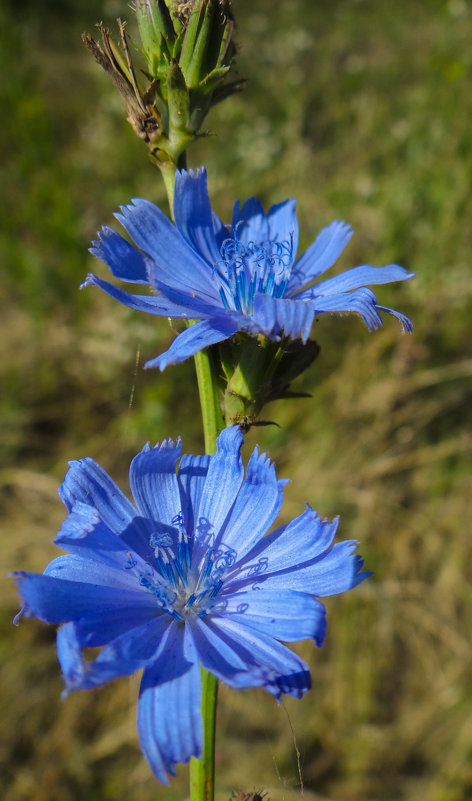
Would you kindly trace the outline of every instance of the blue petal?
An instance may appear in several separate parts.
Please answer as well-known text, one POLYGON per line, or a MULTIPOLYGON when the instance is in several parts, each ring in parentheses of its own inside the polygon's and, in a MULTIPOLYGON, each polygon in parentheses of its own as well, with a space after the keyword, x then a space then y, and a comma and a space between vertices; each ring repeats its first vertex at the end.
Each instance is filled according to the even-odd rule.
MULTIPOLYGON (((214 621, 209 617, 204 620, 197 617, 189 620, 187 625, 194 642, 198 657, 203 666, 232 687, 236 676, 247 670, 248 662, 254 664, 249 654, 245 651, 240 655, 232 642, 228 642, 226 638, 220 636, 218 629, 214 630, 214 621)), ((252 686, 249 682, 247 686, 252 686)))
POLYGON ((257 447, 253 453, 248 464, 245 478, 225 526, 221 531, 215 544, 217 548, 223 541, 225 547, 235 549, 239 560, 259 541, 272 525, 280 510, 283 498, 283 487, 286 482, 277 480, 275 468, 265 454, 259 455, 257 447))
POLYGON ((191 456, 193 455, 184 455, 180 461, 178 473, 178 480, 181 487, 182 505, 182 512, 184 521, 188 532, 193 531, 195 525, 194 514, 194 510, 198 511, 211 457, 207 455, 191 456))
POLYGON ((381 311, 397 318, 400 322, 404 333, 408 332, 411 333, 413 329, 413 323, 410 318, 406 315, 393 309, 376 304, 376 310, 381 311))
MULTIPOLYGON (((258 672, 261 680, 260 685, 280 699, 281 692, 300 699, 311 687, 311 678, 308 666, 299 656, 291 651, 272 637, 258 632, 235 621, 226 618, 211 622, 212 627, 219 633, 220 637, 224 637, 233 642, 235 649, 247 651, 258 670, 254 671, 253 677, 256 678, 258 672)), ((238 676, 238 685, 234 682, 233 687, 255 686, 251 683, 246 685, 247 678, 251 679, 250 675, 252 671, 249 668, 248 677, 238 676)))
POLYGON ((229 338, 239 329, 230 317, 226 318, 221 317, 216 319, 202 321, 192 325, 177 336, 167 351, 155 358, 146 362, 145 368, 157 367, 162 371, 170 364, 179 363, 194 355, 198 351, 229 338))
POLYGON ((273 205, 266 214, 259 199, 249 198, 241 207, 240 202, 236 201, 233 212, 232 230, 242 244, 246 245, 251 242, 283 242, 291 240, 293 256, 295 256, 298 246, 298 221, 295 208, 296 200, 290 199, 279 204, 273 205))
POLYGON ((17 585, 25 607, 24 616, 36 616, 47 623, 60 623, 79 619, 100 608, 103 618, 109 613, 113 614, 119 609, 125 612, 130 608, 143 609, 145 615, 150 606, 155 600, 151 594, 139 590, 135 592, 121 587, 100 586, 82 581, 71 581, 22 571, 11 574, 17 579, 17 585))
POLYGON ((104 226, 98 234, 99 240, 93 241, 89 252, 106 263, 115 277, 121 280, 136 283, 147 283, 146 262, 142 254, 138 251, 120 235, 110 227, 104 226))
POLYGON ((269 225, 269 238, 271 241, 282 242, 291 241, 292 247, 292 256, 294 261, 298 247, 298 239, 299 231, 298 220, 296 212, 296 199, 290 199, 286 201, 275 205, 270 208, 267 216, 269 225))
MULTIPOLYGON (((57 655, 67 687, 74 685, 82 680, 85 672, 81 649, 81 645, 77 636, 74 623, 65 623, 58 631, 56 640, 57 646, 57 655)), ((67 695, 67 688, 62 695, 67 695)))
POLYGON ((312 281, 332 266, 348 243, 353 233, 351 227, 343 222, 335 221, 320 232, 316 239, 296 262, 293 268, 291 277, 285 295, 290 295, 312 281))
POLYGON ((216 241, 219 254, 220 253, 223 242, 230 236, 230 232, 227 227, 218 216, 214 211, 212 211, 213 227, 216 241))
POLYGON ((78 627, 71 622, 59 630, 57 640, 58 656, 66 682, 67 690, 90 689, 120 676, 129 675, 151 663, 154 659, 161 642, 169 627, 172 619, 166 613, 149 620, 117 637, 112 639, 93 662, 84 663, 79 650, 80 646, 91 642, 84 642, 83 632, 78 631, 78 627))
POLYGON ((97 585, 139 592, 140 588, 137 577, 131 572, 118 565, 112 566, 104 564, 99 555, 92 559, 90 555, 84 556, 79 556, 75 554, 64 554, 51 561, 44 571, 44 575, 66 581, 82 582, 97 585))
MULTIPOLYGON (((127 549, 126 544, 107 526, 102 521, 97 510, 93 507, 78 501, 74 505, 54 540, 55 544, 72 552, 78 552, 82 557, 101 560, 99 561, 121 566, 122 562, 120 558, 127 549)), ((131 525, 136 521, 132 518, 131 525)))
POLYGON ((147 547, 149 539, 149 530, 145 522, 139 517, 136 509, 102 467, 89 457, 81 460, 69 462, 70 468, 62 485, 59 490, 59 496, 70 511, 77 502, 82 502, 96 509, 101 520, 113 531, 120 535, 127 545, 145 557, 148 555, 147 547))
POLYGON ((382 324, 382 320, 376 308, 376 298, 373 292, 367 288, 361 288, 352 292, 340 293, 327 296, 314 296, 311 302, 315 315, 323 313, 350 312, 358 313, 362 318, 369 330, 378 329, 382 324))
POLYGON ((239 492, 244 473, 244 469, 240 453, 243 439, 239 426, 224 428, 217 439, 217 452, 211 457, 198 511, 195 509, 196 524, 195 529, 198 539, 207 541, 208 535, 213 539, 219 532, 232 507, 239 492))
POLYGON ((304 342, 308 339, 316 312, 313 303, 296 300, 274 298, 268 295, 257 294, 255 298, 255 318, 261 331, 272 338, 284 332, 285 336, 293 338, 301 337, 304 342))
POLYGON ((298 656, 269 636, 227 618, 207 618, 204 622, 196 617, 191 627, 200 659, 203 665, 233 687, 238 688, 261 686, 278 697, 282 692, 299 698, 312 686, 308 667, 298 656), (238 663, 244 665, 244 669, 237 670, 238 663))
POLYGON ((86 617, 78 619, 74 624, 77 637, 83 647, 93 647, 105 645, 120 636, 152 620, 161 619, 172 620, 169 616, 157 609, 155 603, 149 602, 149 606, 145 607, 120 609, 110 611, 104 616, 100 608, 88 613, 86 617))
POLYGON ((129 479, 132 492, 137 505, 144 515, 155 521, 159 521, 170 525, 177 515, 181 513, 181 502, 179 488, 176 473, 176 465, 181 453, 181 444, 180 439, 175 446, 172 440, 166 440, 152 448, 147 446, 131 461, 129 479))
POLYGON ((260 200, 252 197, 246 200, 241 208, 239 200, 235 202, 233 211, 232 228, 233 235, 245 246, 251 241, 259 243, 266 242, 270 239, 270 231, 268 219, 260 200))
POLYGON ((268 590, 262 588, 257 591, 253 590, 231 594, 223 594, 215 599, 215 607, 212 611, 212 615, 218 612, 222 616, 254 629, 258 632, 285 642, 293 642, 305 639, 314 639, 318 647, 323 644, 326 628, 326 611, 324 606, 312 596, 302 592, 297 592, 287 589, 268 590))
POLYGON ((62 485, 59 489, 59 495, 69 512, 78 501, 90 505, 98 511, 100 517, 109 528, 117 532, 127 527, 136 515, 137 511, 121 490, 101 466, 92 459, 88 457, 83 459, 69 462, 69 470, 62 485))
POLYGON ((182 291, 182 287, 176 287, 156 280, 156 288, 169 302, 180 308, 185 308, 189 314, 189 317, 193 319, 218 315, 223 309, 222 302, 219 295, 216 301, 202 289, 191 293, 182 291))
MULTIPOLYGON (((281 570, 297 570, 309 560, 313 560, 325 554, 331 545, 335 536, 339 522, 337 518, 331 522, 318 516, 318 513, 307 506, 306 511, 286 525, 276 530, 261 540, 246 557, 242 563, 238 562, 233 571, 235 586, 244 580, 248 584, 254 583, 261 576, 281 570)), ((287 576, 287 588, 292 586, 287 576)), ((227 582, 231 581, 231 576, 227 576, 227 582)), ((307 587, 306 591, 311 592, 307 587)))
POLYGON ((55 538, 55 544, 68 550, 72 555, 70 563, 66 562, 66 557, 59 557, 47 567, 45 573, 52 576, 52 568, 62 571, 58 578, 80 580, 80 563, 85 562, 83 569, 84 580, 88 580, 98 584, 135 587, 137 583, 136 573, 145 574, 149 572, 149 560, 153 560, 154 552, 149 543, 151 533, 155 531, 155 522, 135 517, 127 528, 116 535, 101 521, 96 510, 92 507, 77 502, 55 538), (103 576, 100 581, 100 570, 103 576))
POLYGON ((359 584, 369 576, 370 572, 361 572, 363 565, 362 557, 354 553, 358 543, 354 541, 343 541, 332 546, 330 550, 316 559, 300 563, 297 569, 293 566, 275 573, 261 574, 252 580, 252 584, 257 583, 265 588, 274 590, 287 588, 312 594, 318 597, 333 595, 352 589, 359 584))
POLYGON ((165 645, 160 652, 160 656, 153 665, 145 670, 141 686, 138 707, 138 730, 141 747, 153 772, 161 782, 168 783, 167 773, 175 774, 175 764, 188 762, 192 756, 201 757, 203 735, 200 706, 201 702, 200 671, 197 661, 188 661, 190 648, 187 635, 184 642, 184 628, 172 624, 165 645))
POLYGON ((158 207, 149 201, 141 198, 134 198, 131 204, 121 208, 121 213, 115 215, 128 232, 138 247, 149 256, 155 267, 148 263, 148 276, 151 282, 156 278, 164 282, 188 288, 189 291, 197 291, 199 287, 206 288, 211 292, 211 278, 212 270, 198 254, 184 240, 176 227, 158 207))
POLYGON ((176 173, 174 195, 174 217, 176 225, 182 235, 194 250, 198 253, 213 267, 221 257, 215 236, 213 216, 207 188, 207 176, 205 168, 199 168, 196 173, 191 170, 187 171, 183 170, 176 173))
MULTIPOLYGON (((344 272, 339 275, 329 278, 311 288, 312 298, 317 298, 321 295, 329 295, 352 290, 370 285, 379 285, 396 281, 412 279, 415 276, 399 265, 394 264, 383 267, 374 267, 365 265, 353 268, 344 272)), ((308 297, 309 289, 303 293, 304 297, 308 297)))
POLYGON ((119 302, 133 309, 143 312, 159 316, 187 319, 190 317, 189 310, 173 303, 165 297, 149 295, 140 295, 132 294, 115 286, 112 284, 99 278, 93 274, 89 274, 81 287, 82 288, 89 286, 97 286, 119 302))

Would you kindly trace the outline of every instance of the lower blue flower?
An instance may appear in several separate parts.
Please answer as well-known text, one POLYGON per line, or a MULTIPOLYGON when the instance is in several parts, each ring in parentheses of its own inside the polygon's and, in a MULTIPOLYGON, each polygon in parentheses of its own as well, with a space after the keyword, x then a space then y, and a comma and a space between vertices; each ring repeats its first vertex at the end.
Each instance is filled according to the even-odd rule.
POLYGON ((346 591, 360 583, 366 576, 354 540, 333 544, 338 522, 322 519, 308 506, 302 515, 267 535, 282 505, 284 480, 278 480, 272 463, 255 448, 245 473, 240 454, 242 435, 237 426, 220 433, 216 455, 206 456, 181 455, 181 446, 169 440, 152 448, 147 446, 131 461, 130 482, 135 504, 131 503, 104 470, 89 457, 72 463, 59 493, 69 513, 54 542, 69 552, 54 559, 42 575, 24 572, 14 573, 23 601, 22 615, 61 625, 57 637, 58 655, 65 679, 66 691, 93 688, 113 678, 144 668, 138 707, 138 729, 141 746, 156 777, 166 784, 176 764, 201 755, 202 740, 200 664, 233 688, 263 687, 279 699, 283 693, 300 698, 311 686, 310 672, 304 661, 281 643, 311 638, 320 647, 325 637, 325 608, 318 598, 346 591), (93 662, 84 660, 83 648, 104 646, 93 662))

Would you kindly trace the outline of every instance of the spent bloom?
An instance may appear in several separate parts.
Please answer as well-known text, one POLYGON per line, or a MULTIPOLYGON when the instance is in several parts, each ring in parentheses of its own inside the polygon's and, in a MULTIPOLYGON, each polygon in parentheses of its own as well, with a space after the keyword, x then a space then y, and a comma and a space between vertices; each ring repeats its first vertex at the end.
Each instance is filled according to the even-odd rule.
POLYGON ((59 493, 69 513, 54 542, 69 552, 51 561, 43 574, 14 573, 24 603, 20 615, 35 616, 48 623, 62 624, 57 635, 58 655, 68 691, 91 688, 144 667, 138 705, 138 729, 141 746, 155 775, 164 783, 177 764, 202 753, 200 664, 233 688, 263 687, 279 699, 282 693, 299 698, 312 686, 307 664, 282 643, 311 638, 320 647, 325 637, 325 608, 318 598, 346 591, 366 578, 353 540, 333 544, 338 522, 321 519, 309 506, 299 517, 267 534, 281 507, 285 480, 278 480, 272 463, 255 448, 245 473, 240 454, 242 435, 237 426, 221 432, 214 456, 181 455, 181 445, 170 440, 151 448, 147 445, 130 463, 130 480, 135 506, 96 462, 89 458, 72 463, 59 493), (94 661, 85 661, 82 648, 104 646, 94 661))
POLYGON ((106 263, 114 276, 123 281, 149 285, 158 295, 131 294, 91 274, 83 285, 97 285, 117 300, 133 308, 156 315, 199 321, 179 334, 167 351, 145 365, 164 369, 168 364, 181 362, 202 348, 224 341, 240 330, 254 336, 264 335, 274 340, 285 338, 307 340, 315 317, 323 313, 357 312, 371 331, 382 324, 381 311, 397 317, 405 330, 412 330, 412 323, 406 315, 378 304, 375 294, 367 286, 412 278, 413 274, 396 264, 380 267, 362 265, 316 283, 316 279, 333 265, 352 235, 352 229, 345 222, 335 221, 323 229, 308 249, 297 260, 298 224, 294 198, 273 206, 265 213, 259 200, 250 197, 242 206, 236 201, 231 225, 225 225, 212 210, 208 193, 206 171, 201 167, 197 172, 177 171, 174 198, 174 225, 160 209, 146 199, 135 199, 116 215, 137 247, 133 246, 110 227, 103 227, 90 251, 106 263))

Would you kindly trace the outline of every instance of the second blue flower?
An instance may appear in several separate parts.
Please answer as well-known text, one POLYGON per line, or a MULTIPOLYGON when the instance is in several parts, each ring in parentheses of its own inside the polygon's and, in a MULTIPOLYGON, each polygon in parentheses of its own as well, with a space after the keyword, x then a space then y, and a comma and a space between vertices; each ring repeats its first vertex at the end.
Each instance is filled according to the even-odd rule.
POLYGON ((223 341, 240 331, 256 336, 261 334, 275 340, 285 337, 307 341, 315 317, 323 313, 357 312, 371 331, 382 324, 381 311, 397 317, 405 330, 412 330, 412 323, 406 315, 378 304, 375 294, 367 286, 412 278, 413 274, 397 264, 380 267, 362 265, 317 283, 316 279, 333 265, 352 235, 352 228, 343 222, 335 221, 322 230, 310 247, 297 260, 298 224, 294 199, 272 206, 266 214, 259 200, 250 197, 242 206, 236 201, 231 225, 226 227, 212 210, 207 189, 206 171, 202 168, 196 172, 182 171, 176 174, 174 202, 175 226, 158 207, 145 199, 135 199, 116 216, 140 250, 135 248, 113 229, 104 226, 90 250, 93 254, 107 263, 114 276, 123 281, 146 284, 157 291, 158 295, 131 294, 91 274, 84 285, 96 285, 127 306, 155 315, 199 321, 179 334, 167 351, 147 363, 146 367, 158 367, 162 370, 169 364, 181 362, 203 348, 223 341))

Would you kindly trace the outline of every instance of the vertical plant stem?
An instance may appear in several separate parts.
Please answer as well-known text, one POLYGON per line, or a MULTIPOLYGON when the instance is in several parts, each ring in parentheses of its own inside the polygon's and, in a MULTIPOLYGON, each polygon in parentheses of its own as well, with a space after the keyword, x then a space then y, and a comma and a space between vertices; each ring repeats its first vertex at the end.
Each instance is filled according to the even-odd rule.
MULTIPOLYGON (((201 668, 202 702, 201 706, 203 725, 203 747, 201 759, 192 758, 190 765, 190 801, 214 801, 215 767, 215 735, 216 713, 218 681, 214 675, 201 668)), ((213 362, 210 351, 206 349, 199 352, 194 356, 200 399, 205 442, 205 451, 209 454, 216 452, 216 438, 224 426, 224 422, 218 395, 218 390, 213 362)))
POLYGON ((173 203, 176 169, 176 165, 170 161, 165 163, 160 163, 159 166, 165 187, 172 219, 173 219, 173 203))
POLYGON ((225 425, 219 399, 219 394, 212 357, 209 350, 205 349, 196 353, 194 359, 198 385, 203 425, 205 446, 205 452, 210 455, 216 451, 216 438, 225 425))
MULTIPOLYGON (((203 745, 201 759, 192 758, 190 764, 190 801, 214 801, 215 767, 215 731, 218 679, 212 674, 201 667, 201 676, 202 698, 201 707, 203 726, 203 745)), ((219 401, 219 396, 215 370, 211 352, 206 349, 198 352, 194 357, 200 401, 206 454, 213 454, 216 450, 216 438, 225 425, 219 401)), ((171 214, 173 219, 173 202, 176 168, 175 164, 170 163, 160 166, 168 198, 171 214)), ((181 169, 186 167, 185 154, 181 155, 178 166, 181 169)))
POLYGON ((178 158, 177 163, 172 160, 166 161, 158 161, 156 162, 161 172, 167 196, 171 217, 174 221, 173 205, 175 182, 175 178, 177 169, 186 169, 187 165, 186 154, 184 151, 178 158))
POLYGON ((190 801, 214 801, 215 769, 215 730, 218 682, 217 678, 211 673, 201 667, 202 703, 203 733, 203 749, 201 759, 192 758, 190 764, 190 801))

